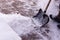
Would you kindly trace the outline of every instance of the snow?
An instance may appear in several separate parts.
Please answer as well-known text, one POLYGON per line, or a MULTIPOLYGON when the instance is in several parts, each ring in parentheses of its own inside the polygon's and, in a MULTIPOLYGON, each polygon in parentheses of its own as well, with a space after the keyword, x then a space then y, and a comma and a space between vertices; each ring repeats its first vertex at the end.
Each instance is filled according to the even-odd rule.
MULTIPOLYGON (((57 28, 57 25, 58 23, 55 22, 50 19, 49 23, 48 23, 48 26, 49 28, 46 27, 46 28, 43 27, 43 28, 40 29, 40 28, 42 24, 40 24, 40 22, 33 18, 30 17, 23 16, 19 14, 8 14, 7 15, 2 13, 0 13, 0 40, 23 40, 21 38, 22 35, 27 35, 28 36, 27 34, 30 34, 32 32, 32 33, 35 33, 40 36, 39 37, 43 37, 41 39, 38 39, 38 40, 60 40, 60 32, 59 32, 60 30, 57 28), (49 30, 49 33, 48 33, 45 31, 47 29, 49 30), (36 27, 38 30, 35 29, 34 27, 36 27), (45 34, 43 34, 45 32, 45 34)), ((49 16, 50 14, 53 14, 53 16, 56 16, 58 14, 58 9, 57 6, 53 4, 55 4, 55 1, 53 0, 52 1, 46 13, 49 16)), ((42 0, 41 1, 39 0, 38 3, 37 3, 38 5, 36 6, 39 9, 39 8, 42 8, 43 9, 43 12, 45 10, 45 7, 47 5, 48 1, 46 0, 44 1, 44 0, 42 0), (46 5, 45 4, 46 4, 46 5)), ((21 0, 22 1, 22 0, 21 0)), ((23 1, 24 1, 24 0, 23 1)), ((26 0, 27 1, 27 0, 26 0)), ((27 2, 28 3, 28 2, 27 2)))
POLYGON ((9 15, 6 15, 6 14, 0 14, 1 18, 0 19, 2 19, 1 22, 3 21, 3 22, 6 22, 11 28, 14 29, 18 34, 21 35, 22 33, 25 33, 25 34, 34 29, 35 26, 41 26, 37 24, 35 21, 36 25, 33 23, 33 20, 36 20, 32 18, 29 17, 26 17, 19 14, 9 14, 9 15), (33 20, 32 19, 33 19, 33 20), (27 29, 28 28, 28 29, 27 29), (20 32, 19 32, 20 31, 20 32))
POLYGON ((50 26, 50 31, 53 31, 51 33, 53 34, 50 34, 52 38, 52 40, 59 40, 60 38, 59 34, 60 36, 60 34, 56 25, 58 24, 56 23, 51 20, 51 22, 49 22, 50 26), (53 35, 53 36, 52 37, 52 35, 53 35))
MULTIPOLYGON (((0 13, 0 40, 21 40, 21 39, 16 32, 12 30, 12 29, 3 18, 2 16, 4 15, 2 15, 0 13)), ((4 16, 4 17, 5 17, 6 16, 4 16)))

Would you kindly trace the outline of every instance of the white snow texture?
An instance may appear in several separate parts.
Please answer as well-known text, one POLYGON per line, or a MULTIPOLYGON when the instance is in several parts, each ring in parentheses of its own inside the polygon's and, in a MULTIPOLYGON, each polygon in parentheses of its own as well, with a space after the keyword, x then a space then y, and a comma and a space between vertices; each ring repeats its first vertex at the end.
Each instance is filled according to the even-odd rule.
MULTIPOLYGON (((23 40, 22 37, 26 36, 27 39, 25 40, 60 40, 60 32, 58 31, 60 31, 57 27, 57 24, 59 24, 55 22, 50 19, 49 23, 46 25, 49 27, 44 27, 40 28, 42 24, 41 23, 40 25, 38 21, 35 21, 35 19, 34 19, 31 17, 21 16, 23 15, 17 14, 4 14, 0 12, 0 40, 23 40), (39 37, 34 39, 33 38, 31 39, 27 37, 29 37, 28 34, 31 35, 29 34, 33 35, 31 34, 36 34, 36 37, 39 37), (48 34, 47 31, 46 30, 48 30, 48 34), (33 22, 34 20, 35 22, 33 22), (36 27, 36 28, 35 29, 35 27, 36 27)), ((55 16, 58 14, 58 10, 57 6, 58 6, 55 1, 56 0, 52 0, 46 13, 49 17, 50 14, 54 14, 52 15, 55 16)), ((40 0, 42 1, 38 0, 37 6, 35 7, 39 8, 37 9, 42 8, 43 12, 44 11, 47 4, 49 0, 40 0)), ((23 1, 24 1, 25 0, 23 0, 23 1)), ((26 0, 26 1, 27 1, 28 0, 26 0)))

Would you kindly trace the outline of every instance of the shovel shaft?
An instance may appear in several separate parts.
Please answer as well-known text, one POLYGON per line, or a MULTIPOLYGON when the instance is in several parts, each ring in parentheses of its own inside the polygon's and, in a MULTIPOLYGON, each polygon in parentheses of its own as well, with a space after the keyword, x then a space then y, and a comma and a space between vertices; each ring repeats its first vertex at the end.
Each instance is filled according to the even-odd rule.
POLYGON ((46 13, 47 10, 51 1, 52 0, 49 0, 49 1, 45 9, 44 13, 46 13))

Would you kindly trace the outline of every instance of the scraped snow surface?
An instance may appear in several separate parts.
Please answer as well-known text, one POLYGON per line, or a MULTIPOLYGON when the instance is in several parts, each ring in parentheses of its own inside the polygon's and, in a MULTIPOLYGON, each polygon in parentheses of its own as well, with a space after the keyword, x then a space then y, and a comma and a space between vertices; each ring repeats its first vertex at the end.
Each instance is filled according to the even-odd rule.
MULTIPOLYGON (((33 20, 33 18, 27 17, 26 16, 23 16, 19 14, 8 14, 6 15, 6 14, 0 13, 0 40, 23 40, 21 38, 22 35, 27 35, 27 34, 30 34, 31 32, 37 34, 37 37, 40 37, 38 39, 35 39, 35 40, 60 40, 60 32, 59 32, 60 30, 57 28, 57 25, 58 23, 55 22, 50 19, 50 21, 49 20, 48 27, 45 28, 44 26, 43 28, 40 28, 41 24, 39 24, 39 22, 37 21, 35 23, 33 21, 35 21, 35 20, 33 20), (49 30, 49 33, 46 32, 46 30, 49 30), (34 27, 36 27, 36 29, 34 27), (48 28, 48 27, 50 27, 48 28), (36 29, 38 29, 36 30, 36 29), (15 32, 17 32, 15 33, 15 32), (19 34, 17 35, 17 34, 19 34), (38 22, 38 23, 37 23, 38 22), (18 36, 19 35, 19 36, 18 36)), ((46 12, 47 15, 53 14, 54 16, 56 16, 58 12, 58 8, 56 7, 56 5, 54 5, 55 3, 54 3, 54 0, 52 0, 52 2, 51 3, 50 6, 49 6, 48 11, 46 12)), ((40 8, 41 7, 44 10, 45 8, 43 8, 44 7, 44 3, 47 3, 47 0, 46 0, 46 2, 42 0, 43 1, 43 3, 41 2, 41 4, 38 2, 39 4, 36 6, 40 8), (40 5, 41 5, 41 6, 40 5)))

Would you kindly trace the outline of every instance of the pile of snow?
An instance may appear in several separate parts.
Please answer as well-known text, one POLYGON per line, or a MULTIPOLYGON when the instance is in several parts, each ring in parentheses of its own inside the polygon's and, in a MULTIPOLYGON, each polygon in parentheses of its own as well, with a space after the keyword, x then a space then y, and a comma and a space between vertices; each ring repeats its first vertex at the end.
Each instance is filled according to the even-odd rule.
POLYGON ((35 24, 33 23, 35 19, 29 17, 23 16, 19 14, 8 14, 6 15, 6 14, 0 14, 0 18, 1 20, 0 20, 2 22, 3 21, 3 22, 6 22, 11 28, 14 29, 18 34, 21 35, 22 33, 25 34, 31 31, 34 29, 34 27, 36 27, 37 26, 38 27, 38 26, 41 26, 39 23, 37 23, 37 21, 35 22, 35 24), (39 24, 39 25, 38 24, 39 24))
POLYGON ((0 40, 21 40, 21 39, 15 31, 13 31, 13 29, 9 26, 7 22, 6 23, 7 19, 5 22, 4 18, 5 18, 4 14, 1 15, 0 13, 0 40))
MULTIPOLYGON (((8 32, 9 31, 9 34, 7 34, 8 35, 10 34, 10 31, 9 30, 6 30, 4 26, 6 26, 6 28, 9 28, 9 27, 12 28, 19 36, 22 36, 22 35, 27 35, 27 34, 30 34, 30 32, 34 33, 34 34, 37 33, 37 35, 39 35, 38 37, 39 37, 40 40, 40 37, 39 36, 41 36, 42 37, 42 39, 44 39, 47 40, 47 38, 44 37, 41 33, 39 33, 40 32, 40 27, 42 26, 40 24, 38 21, 35 21, 35 19, 33 20, 33 18, 27 17, 26 16, 23 16, 19 14, 8 14, 6 15, 6 14, 2 14, 2 13, 0 13, 0 20, 2 25, 3 24, 3 25, 0 26, 3 26, 4 27, 3 30, 1 32, 3 31, 3 32, 6 32, 7 31, 8 32), (5 29, 6 31, 3 31, 5 29), (4 24, 4 23, 6 23, 4 24), (34 21, 35 21, 35 22, 34 21), (38 22, 38 23, 37 22, 38 22), (7 26, 6 26, 7 25, 7 26)), ((11 37, 11 36, 9 38, 11 37)), ((4 38, 4 37, 3 38, 4 38)))

